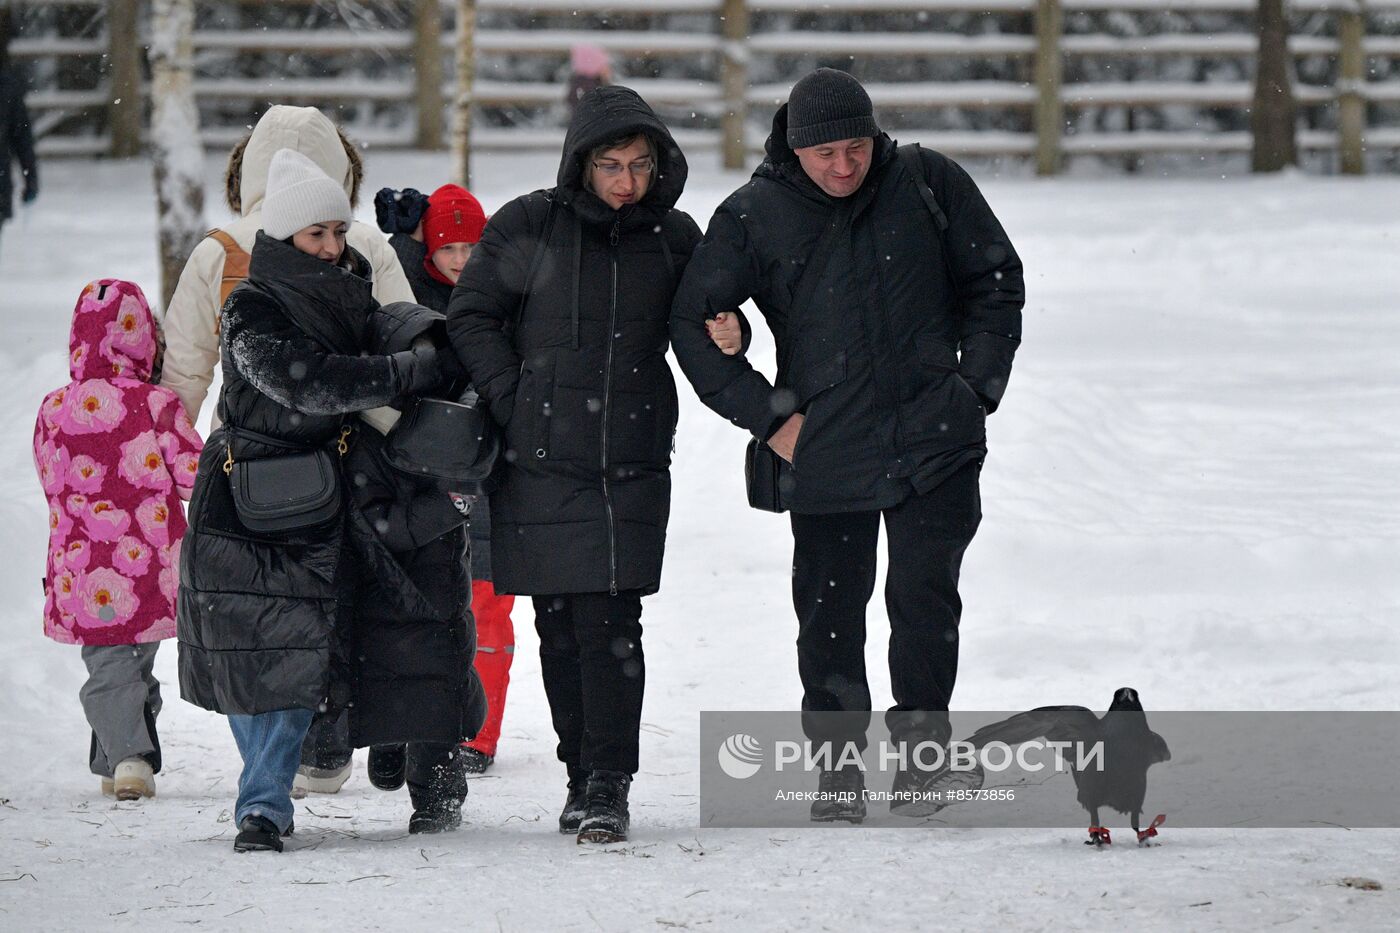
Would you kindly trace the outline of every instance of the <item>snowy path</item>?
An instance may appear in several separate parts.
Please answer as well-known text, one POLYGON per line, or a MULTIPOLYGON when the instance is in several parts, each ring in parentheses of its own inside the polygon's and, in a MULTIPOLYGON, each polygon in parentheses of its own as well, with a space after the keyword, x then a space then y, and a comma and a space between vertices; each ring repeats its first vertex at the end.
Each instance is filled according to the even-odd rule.
MULTIPOLYGON (((44 509, 27 451, 34 410, 43 392, 65 381, 67 321, 79 286, 98 275, 129 276, 154 293, 153 202, 145 163, 49 164, 38 212, 5 229, 0 256, 0 393, 9 403, 0 418, 0 524, 9 539, 0 625, 0 927, 17 930, 198 924, 200 928, 344 929, 437 922, 453 930, 755 929, 1393 929, 1400 875, 1400 830, 1164 830, 1161 848, 1086 851, 1079 830, 697 830, 698 710, 791 708, 797 701, 785 520, 743 507, 740 460, 745 437, 702 408, 683 386, 667 578, 644 612, 649 666, 642 772, 634 788, 634 842, 614 850, 582 850, 552 830, 562 791, 526 607, 517 612, 518 652, 498 767, 473 785, 464 831, 446 837, 407 837, 407 795, 373 792, 362 764, 342 795, 300 806, 290 852, 281 856, 233 856, 229 818, 238 759, 224 721, 178 700, 172 644, 156 664, 168 692, 161 728, 168 762, 154 802, 114 805, 85 771, 87 731, 76 697, 83 667, 76 650, 44 641, 39 625, 44 509), (1357 892, 1338 883, 1358 874, 1384 883, 1383 892, 1357 892)), ((1004 709, 1070 702, 1102 708, 1117 685, 1137 686, 1148 709, 1400 709, 1400 577, 1400 345, 1399 180, 983 181, 1029 270, 1025 344, 1003 410, 992 418, 982 530, 966 561, 960 709, 1004 709)), ((487 159, 478 186, 487 209, 554 176, 547 158, 487 159)), ((370 153, 367 192, 387 184, 432 190, 443 164, 431 155, 370 153)), ((700 167, 682 204, 702 222, 739 177, 700 167)), ((872 605, 869 658, 877 704, 888 697, 882 606, 872 605)))

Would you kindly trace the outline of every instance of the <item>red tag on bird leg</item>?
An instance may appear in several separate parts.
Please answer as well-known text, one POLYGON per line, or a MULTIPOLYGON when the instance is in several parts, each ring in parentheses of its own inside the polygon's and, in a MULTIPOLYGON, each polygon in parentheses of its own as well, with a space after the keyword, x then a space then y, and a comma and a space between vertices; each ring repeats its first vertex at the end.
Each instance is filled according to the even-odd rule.
POLYGON ((1164 823, 1166 818, 1165 814, 1158 814, 1146 829, 1138 832, 1138 841, 1157 836, 1157 828, 1164 823))

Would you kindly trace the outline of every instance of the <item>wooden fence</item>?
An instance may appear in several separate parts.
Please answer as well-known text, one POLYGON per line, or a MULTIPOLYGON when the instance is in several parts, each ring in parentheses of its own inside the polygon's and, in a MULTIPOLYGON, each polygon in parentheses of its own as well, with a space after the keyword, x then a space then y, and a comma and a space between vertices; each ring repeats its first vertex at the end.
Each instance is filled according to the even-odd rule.
MULTIPOLYGON (((1011 63, 1023 80, 871 81, 866 84, 879 113, 900 115, 899 137, 953 153, 1025 157, 1049 175, 1075 155, 1248 152, 1253 142, 1248 130, 1134 130, 1066 132, 1075 114, 1088 108, 1140 108, 1170 105, 1247 113, 1253 94, 1252 80, 1066 80, 1076 62, 1129 56, 1251 62, 1258 48, 1253 32, 1186 31, 1140 37, 1066 31, 1066 17, 1087 13, 1157 14, 1250 13, 1256 0, 829 0, 818 5, 802 0, 477 0, 482 13, 534 14, 537 18, 610 14, 639 28, 478 28, 478 69, 471 100, 479 113, 490 108, 544 108, 560 105, 564 86, 557 81, 501 80, 499 60, 561 63, 580 40, 603 46, 615 56, 620 78, 656 106, 691 115, 676 136, 686 147, 719 147, 728 167, 741 167, 767 136, 764 121, 812 59, 860 64, 893 59, 1011 63), (902 13, 914 14, 909 30, 879 32, 790 27, 806 15, 902 13), (991 129, 922 131, 910 115, 953 110, 1001 114, 991 129), (920 18, 964 13, 996 17, 1001 31, 975 34, 917 25, 920 18), (702 78, 682 80, 630 76, 631 63, 678 60, 702 78), (704 30, 644 28, 662 17, 681 15, 707 25, 704 30), (751 76, 762 73, 783 80, 758 84, 751 76)), ((239 78, 195 76, 201 105, 223 101, 252 110, 274 101, 332 106, 371 102, 399 105, 412 116, 393 127, 356 129, 356 136, 377 146, 444 146, 453 4, 421 0, 402 28, 197 29, 196 54, 365 52, 402 63, 401 77, 363 78, 345 75, 239 78)), ((143 96, 140 0, 15 0, 16 6, 93 8, 95 28, 80 36, 15 40, 10 52, 20 60, 75 58, 91 60, 91 88, 39 87, 28 98, 45 154, 134 154, 141 146, 143 96), (59 131, 76 124, 86 135, 59 131)), ((1290 11, 1314 17, 1313 33, 1290 37, 1293 57, 1329 61, 1330 83, 1294 83, 1299 106, 1326 110, 1325 128, 1300 130, 1301 149, 1334 154, 1343 171, 1361 172, 1366 151, 1400 149, 1400 120, 1386 121, 1400 103, 1400 79, 1371 80, 1372 62, 1400 59, 1400 36, 1371 28, 1396 22, 1400 0, 1292 0, 1290 11)), ((563 129, 492 126, 478 118, 471 141, 476 149, 558 146, 563 129)), ((246 132, 246 121, 204 127, 205 143, 222 147, 246 132)))

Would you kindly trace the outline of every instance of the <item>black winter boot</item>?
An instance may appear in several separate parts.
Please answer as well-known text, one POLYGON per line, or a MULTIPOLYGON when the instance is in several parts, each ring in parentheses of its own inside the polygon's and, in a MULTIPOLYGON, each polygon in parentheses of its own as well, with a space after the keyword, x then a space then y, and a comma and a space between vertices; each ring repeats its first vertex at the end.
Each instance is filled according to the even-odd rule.
POLYGON ((372 785, 380 790, 389 791, 397 790, 404 785, 406 772, 406 750, 404 744, 372 746, 369 751, 368 760, 368 775, 372 785))
MULTIPOLYGON (((239 852, 258 851, 283 851, 282 835, 271 821, 260 815, 249 815, 239 825, 239 831, 234 842, 234 849, 239 852)), ((290 825, 286 836, 292 832, 290 825)))
POLYGON ((811 805, 810 819, 815 822, 846 821, 855 824, 862 822, 867 814, 864 792, 863 772, 856 768, 847 768, 840 770, 824 770, 820 773, 818 797, 811 805))
POLYGON ((967 770, 951 770, 946 763, 939 769, 923 770, 918 768, 900 769, 893 779, 891 790, 890 813, 895 816, 921 818, 935 814, 946 806, 947 792, 958 790, 974 790, 982 788, 985 778, 984 770, 979 763, 967 770))
POLYGON ((630 822, 627 798, 632 777, 624 772, 595 770, 590 773, 587 788, 586 814, 579 826, 577 840, 578 844, 593 843, 605 844, 627 841, 630 822))
POLYGON ((416 809, 411 815, 409 825, 409 834, 433 834, 454 831, 460 827, 462 819, 460 805, 453 807, 416 809))
POLYGON ((576 834, 583 819, 586 814, 587 800, 588 773, 578 769, 570 768, 566 801, 559 817, 559 830, 561 834, 576 834))
POLYGON ((485 773, 494 761, 494 757, 471 747, 463 745, 460 752, 463 759, 464 769, 468 774, 480 774, 485 773))

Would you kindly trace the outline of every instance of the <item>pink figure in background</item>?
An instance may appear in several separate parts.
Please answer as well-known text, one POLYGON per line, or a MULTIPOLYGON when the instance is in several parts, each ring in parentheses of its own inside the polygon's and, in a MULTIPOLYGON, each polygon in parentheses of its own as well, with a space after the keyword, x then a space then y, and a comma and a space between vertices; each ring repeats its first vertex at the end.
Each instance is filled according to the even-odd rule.
POLYGON ((594 88, 609 85, 614 81, 611 58, 607 50, 598 45, 590 43, 579 43, 572 46, 570 55, 571 71, 566 99, 571 120, 576 104, 583 95, 594 88))

